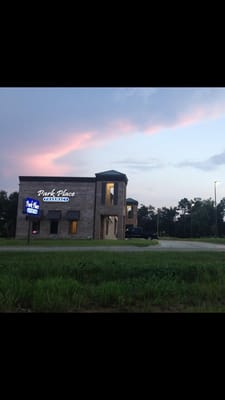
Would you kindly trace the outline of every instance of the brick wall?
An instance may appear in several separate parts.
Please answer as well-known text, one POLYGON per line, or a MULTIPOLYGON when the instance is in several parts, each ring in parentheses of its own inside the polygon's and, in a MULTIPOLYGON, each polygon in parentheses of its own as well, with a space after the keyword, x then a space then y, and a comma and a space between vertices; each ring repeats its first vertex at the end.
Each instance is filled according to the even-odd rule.
POLYGON ((35 237, 43 238, 54 237, 54 234, 50 235, 50 222, 47 218, 48 210, 57 210, 61 211, 62 218, 59 221, 57 238, 64 238, 72 237, 77 238, 86 238, 93 237, 94 206, 95 188, 95 181, 91 182, 64 182, 63 177, 61 181, 56 182, 36 181, 38 180, 30 181, 24 181, 20 182, 17 218, 17 225, 16 238, 24 238, 27 236, 28 224, 25 213, 23 215, 23 200, 27 197, 29 197, 40 200, 40 208, 44 215, 40 222, 40 233, 35 237), (42 196, 38 196, 37 191, 42 190, 49 192, 53 190, 66 190, 69 192, 75 192, 75 197, 69 197, 69 202, 44 202, 42 196), (80 219, 78 222, 78 229, 76 235, 69 235, 69 222, 66 218, 67 211, 74 210, 80 211, 80 219))

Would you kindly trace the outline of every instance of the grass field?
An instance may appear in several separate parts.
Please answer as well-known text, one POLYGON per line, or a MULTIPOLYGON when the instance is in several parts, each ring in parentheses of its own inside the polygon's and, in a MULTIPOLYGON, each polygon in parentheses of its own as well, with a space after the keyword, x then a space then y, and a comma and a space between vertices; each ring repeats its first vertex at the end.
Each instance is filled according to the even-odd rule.
MULTIPOLYGON (((35 246, 50 246, 54 247, 69 246, 77 246, 75 247, 84 246, 138 246, 146 246, 158 244, 158 240, 133 239, 119 240, 101 240, 67 239, 39 239, 36 237, 30 239, 30 245, 35 246)), ((159 239, 164 240, 190 241, 203 242, 218 244, 225 244, 225 238, 205 237, 207 238, 188 238, 164 237, 159 237, 159 239)), ((27 246, 27 239, 12 239, 0 238, 0 250, 2 246, 27 246)))
MULTIPOLYGON (((65 239, 39 239, 35 238, 30 240, 30 245, 35 246, 49 246, 54 247, 71 246, 75 247, 86 246, 94 246, 92 247, 99 246, 140 246, 138 247, 153 245, 157 244, 159 242, 156 240, 134 239, 122 240, 83 240, 75 239, 77 240, 65 239)), ((0 250, 2 246, 27 246, 27 240, 23 239, 6 239, 0 238, 0 250)))
POLYGON ((138 252, 126 253, 98 252, 94 251, 88 252, 60 252, 4 253, 0 253, 0 312, 118 312, 122 313, 133 312, 193 312, 225 312, 225 257, 223 253, 205 252, 160 252, 154 253, 138 252))

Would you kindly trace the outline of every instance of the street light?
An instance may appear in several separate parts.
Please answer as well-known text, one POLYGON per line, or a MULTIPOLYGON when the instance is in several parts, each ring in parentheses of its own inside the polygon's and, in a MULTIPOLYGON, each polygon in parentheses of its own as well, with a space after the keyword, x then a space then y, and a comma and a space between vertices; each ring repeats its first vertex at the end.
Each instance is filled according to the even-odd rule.
POLYGON ((160 209, 158 207, 157 212, 157 236, 159 236, 159 213, 160 209))
POLYGON ((219 181, 214 181, 214 190, 215 206, 215 235, 216 237, 218 233, 218 229, 217 216, 217 209, 216 194, 216 184, 221 182, 219 181))
POLYGON ((195 203, 192 199, 191 201, 190 214, 190 237, 192 237, 192 207, 194 207, 195 203))

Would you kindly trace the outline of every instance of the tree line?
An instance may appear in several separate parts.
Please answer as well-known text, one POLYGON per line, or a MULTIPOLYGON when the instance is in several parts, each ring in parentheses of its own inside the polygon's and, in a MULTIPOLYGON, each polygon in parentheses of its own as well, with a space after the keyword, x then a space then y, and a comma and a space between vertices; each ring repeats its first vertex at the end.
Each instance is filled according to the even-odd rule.
POLYGON ((225 197, 216 206, 214 201, 210 198, 205 200, 198 198, 191 200, 184 198, 179 201, 178 206, 167 208, 168 207, 156 208, 150 205, 148 207, 142 204, 138 209, 138 226, 142 226, 143 228, 152 232, 157 232, 159 236, 168 236, 188 238, 189 237, 201 237, 218 236, 222 237, 225 236, 225 197))

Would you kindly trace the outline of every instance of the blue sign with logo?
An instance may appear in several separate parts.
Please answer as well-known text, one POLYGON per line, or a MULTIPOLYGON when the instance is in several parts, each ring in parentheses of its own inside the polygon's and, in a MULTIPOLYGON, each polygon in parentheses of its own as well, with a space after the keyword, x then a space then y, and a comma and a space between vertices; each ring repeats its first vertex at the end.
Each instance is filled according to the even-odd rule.
POLYGON ((25 201, 25 213, 31 215, 39 215, 40 208, 40 204, 39 201, 31 198, 26 198, 25 201))

